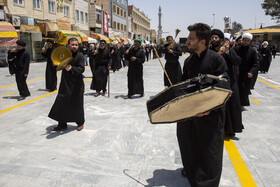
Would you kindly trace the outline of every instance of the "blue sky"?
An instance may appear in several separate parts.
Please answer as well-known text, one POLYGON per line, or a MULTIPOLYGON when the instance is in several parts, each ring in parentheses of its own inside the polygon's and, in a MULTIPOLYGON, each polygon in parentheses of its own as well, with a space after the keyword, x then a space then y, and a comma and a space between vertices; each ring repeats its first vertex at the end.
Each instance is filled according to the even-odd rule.
POLYGON ((277 24, 275 20, 271 20, 271 16, 266 16, 261 6, 263 0, 192 0, 128 0, 128 5, 133 5, 138 8, 146 14, 151 20, 151 28, 157 30, 158 30, 158 9, 160 4, 162 11, 162 23, 163 31, 168 33, 164 33, 163 36, 171 35, 175 36, 175 29, 180 29, 181 31, 177 37, 183 37, 188 35, 187 27, 192 24, 198 22, 202 22, 206 23, 212 27, 214 21, 214 27, 223 30, 224 28, 224 17, 226 16, 230 17, 232 23, 235 21, 242 24, 243 28, 248 29, 250 28, 255 29, 255 25, 258 29, 263 22, 263 26, 268 26, 277 24))

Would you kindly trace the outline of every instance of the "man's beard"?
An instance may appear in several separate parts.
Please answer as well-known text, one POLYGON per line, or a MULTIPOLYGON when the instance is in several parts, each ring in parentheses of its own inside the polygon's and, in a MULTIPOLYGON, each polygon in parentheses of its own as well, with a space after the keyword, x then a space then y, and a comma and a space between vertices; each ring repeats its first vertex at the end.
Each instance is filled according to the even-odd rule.
POLYGON ((211 44, 212 48, 215 48, 221 46, 221 42, 219 41, 212 41, 211 44))

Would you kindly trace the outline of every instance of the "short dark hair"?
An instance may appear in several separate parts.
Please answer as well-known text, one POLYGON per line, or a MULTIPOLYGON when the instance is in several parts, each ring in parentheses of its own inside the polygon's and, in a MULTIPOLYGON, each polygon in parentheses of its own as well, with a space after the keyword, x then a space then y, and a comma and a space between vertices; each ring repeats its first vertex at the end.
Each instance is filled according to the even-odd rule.
POLYGON ((191 32, 192 31, 196 32, 196 36, 197 36, 199 40, 203 40, 203 38, 206 42, 205 44, 207 47, 209 43, 211 38, 211 30, 210 26, 204 23, 196 23, 194 24, 189 26, 188 29, 191 32))
POLYGON ((173 41, 173 37, 169 35, 169 36, 166 37, 166 41, 167 40, 170 38, 172 38, 173 41))
POLYGON ((71 38, 68 40, 68 44, 70 44, 71 41, 77 41, 79 43, 78 39, 76 38, 71 38))

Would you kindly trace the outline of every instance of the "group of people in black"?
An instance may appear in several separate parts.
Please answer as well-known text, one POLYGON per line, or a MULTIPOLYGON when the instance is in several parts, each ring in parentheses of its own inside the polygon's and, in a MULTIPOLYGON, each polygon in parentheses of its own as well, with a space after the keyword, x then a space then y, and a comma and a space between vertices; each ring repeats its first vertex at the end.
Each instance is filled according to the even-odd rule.
MULTIPOLYGON (((175 43, 172 36, 167 36, 165 46, 157 48, 166 59, 165 67, 168 77, 164 73, 164 85, 169 86, 196 77, 201 74, 224 75, 227 79, 233 93, 230 99, 224 107, 198 114, 194 117, 177 123, 177 136, 183 167, 181 174, 187 178, 192 187, 218 187, 221 175, 223 154, 223 142, 226 135, 233 136, 244 128, 242 122, 242 106, 250 106, 249 97, 252 81, 256 78, 258 71, 269 71, 260 69, 260 64, 272 54, 267 50, 267 42, 263 43, 263 48, 258 53, 250 44, 253 37, 249 32, 234 41, 228 34, 216 29, 212 30, 207 24, 197 23, 188 27, 189 33, 187 45, 191 55, 186 59, 182 69, 179 61, 182 51, 179 45, 175 43)), ((128 92, 124 99, 130 99, 133 95, 138 94, 142 97, 144 96, 143 63, 150 58, 152 52, 156 53, 151 46, 142 47, 142 39, 135 39, 133 46, 123 46, 119 44, 108 47, 105 40, 100 40, 98 47, 91 44, 88 50, 86 45, 79 49, 78 39, 72 38, 68 41, 68 47, 72 54, 73 60, 63 69, 58 94, 49 114, 50 118, 58 121, 58 125, 50 130, 57 131, 67 129, 67 122, 76 122, 78 132, 84 128, 84 89, 83 74, 88 56, 93 77, 90 88, 97 91, 93 96, 106 95, 109 71, 111 69, 115 72, 123 66, 128 66, 127 78, 128 84, 128 92)), ((26 44, 19 40, 16 56, 16 79, 21 96, 26 97, 30 95, 26 83, 29 68, 30 56, 24 48, 26 44)), ((47 58, 46 79, 46 88, 50 91, 56 90, 57 80, 55 66, 52 62, 50 57, 53 50, 53 41, 47 40, 48 50, 42 49, 43 55, 47 58)))

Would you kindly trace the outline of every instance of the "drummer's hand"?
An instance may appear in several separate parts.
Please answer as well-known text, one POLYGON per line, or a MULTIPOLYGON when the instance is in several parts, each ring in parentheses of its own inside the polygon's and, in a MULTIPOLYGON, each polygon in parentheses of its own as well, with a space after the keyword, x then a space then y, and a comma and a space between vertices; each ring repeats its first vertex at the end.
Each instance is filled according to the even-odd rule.
POLYGON ((98 52, 98 50, 94 50, 94 54, 95 56, 98 52))
POLYGON ((27 75, 29 74, 24 74, 25 77, 29 76, 27 75))
POLYGON ((253 76, 253 74, 252 73, 248 73, 248 78, 252 78, 253 76))
POLYGON ((43 46, 42 51, 43 52, 45 52, 45 48, 43 46))
POLYGON ((129 50, 125 50, 127 51, 124 53, 129 54, 129 50))
POLYGON ((202 113, 195 114, 197 115, 194 116, 198 117, 202 117, 210 114, 210 111, 202 113))
POLYGON ((169 49, 168 52, 172 54, 173 54, 173 50, 171 49, 169 49))
POLYGON ((111 66, 108 66, 108 70, 112 69, 111 68, 111 66))
POLYGON ((133 56, 131 57, 131 61, 136 61, 137 58, 133 56))
POLYGON ((66 71, 70 71, 72 67, 71 65, 68 65, 65 67, 66 71))

